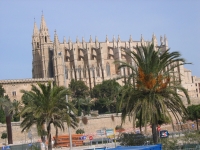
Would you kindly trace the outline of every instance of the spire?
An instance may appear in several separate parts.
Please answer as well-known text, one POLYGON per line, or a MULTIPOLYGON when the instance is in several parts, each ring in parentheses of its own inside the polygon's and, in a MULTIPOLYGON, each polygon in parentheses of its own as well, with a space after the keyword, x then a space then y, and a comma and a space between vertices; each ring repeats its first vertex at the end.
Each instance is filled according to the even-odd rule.
POLYGON ((64 35, 63 42, 65 45, 66 43, 66 39, 64 35))
POLYGON ((76 43, 79 43, 79 40, 77 35, 76 39, 76 43))
POLYGON ((120 37, 118 34, 118 40, 116 41, 121 42, 120 37))
POLYGON ((59 40, 55 29, 54 34, 54 44, 57 44, 55 45, 59 44, 59 40))
POLYGON ((164 37, 160 36, 160 45, 161 45, 165 44, 163 42, 163 38, 164 37))
POLYGON ((143 44, 144 40, 143 35, 141 33, 141 41, 143 44))
POLYGON ((95 38, 95 41, 97 44, 98 40, 97 35, 95 38))
POLYGON ((155 34, 153 32, 152 39, 152 43, 155 45, 153 46, 157 46, 157 40, 155 34))
POLYGON ((130 42, 134 41, 132 40, 132 36, 130 34, 129 42, 130 42))
POLYGON ((68 43, 71 43, 72 42, 70 37, 69 36, 68 43))
POLYGON ((155 34, 153 32, 152 39, 153 40, 157 39, 156 38, 155 34))
POLYGON ((33 36, 38 36, 39 35, 39 31, 37 25, 35 21, 35 17, 34 19, 34 23, 33 36))
POLYGON ((164 42, 167 49, 168 49, 168 41, 166 35, 164 35, 164 42))
POLYGON ((116 42, 115 37, 113 34, 113 42, 116 42))
POLYGON ((48 31, 48 29, 46 25, 45 18, 44 20, 44 15, 42 14, 40 28, 40 32, 44 31, 48 31))
POLYGON ((89 42, 92 43, 92 38, 90 34, 90 38, 89 42))
POLYGON ((108 37, 106 34, 106 42, 109 42, 108 37))
POLYGON ((82 43, 85 43, 84 37, 82 37, 82 43))

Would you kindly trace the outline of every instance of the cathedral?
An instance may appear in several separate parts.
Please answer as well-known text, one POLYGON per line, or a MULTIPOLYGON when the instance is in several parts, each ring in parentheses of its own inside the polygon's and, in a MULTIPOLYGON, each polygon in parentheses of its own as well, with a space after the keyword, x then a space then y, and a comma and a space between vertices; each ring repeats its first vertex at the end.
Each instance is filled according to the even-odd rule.
MULTIPOLYGON (((131 70, 124 68, 118 71, 118 64, 115 64, 114 61, 123 61, 128 63, 134 66, 134 62, 131 58, 126 52, 135 51, 136 46, 145 45, 143 46, 153 43, 156 51, 159 47, 163 51, 168 50, 168 41, 165 35, 163 38, 161 35, 159 44, 156 37, 153 33, 151 41, 145 41, 141 34, 141 39, 137 41, 133 40, 131 35, 127 41, 121 41, 120 36, 116 38, 114 36, 110 41, 106 35, 104 42, 98 41, 97 37, 94 39, 90 38, 88 42, 86 42, 83 37, 80 41, 77 37, 76 42, 72 42, 70 38, 67 41, 64 37, 63 42, 60 42, 55 30, 53 41, 51 39, 49 34, 49 30, 46 23, 43 14, 41 18, 40 28, 38 29, 36 22, 34 24, 32 39, 32 54, 33 58, 32 63, 32 79, 18 79, 0 80, 0 84, 2 84, 7 94, 11 100, 21 100, 22 93, 19 91, 23 89, 27 90, 31 90, 31 85, 34 84, 36 85, 38 82, 42 83, 46 83, 50 81, 55 83, 60 86, 64 86, 68 87, 68 85, 72 79, 81 80, 91 89, 96 85, 100 83, 105 80, 119 78, 123 76, 129 75, 131 70)), ((174 74, 179 82, 187 89, 190 96, 196 102, 200 102, 199 98, 200 88, 200 78, 193 76, 191 71, 183 67, 185 66, 180 66, 174 70, 174 74)), ((124 85, 125 79, 116 80, 122 85, 124 85)))
MULTIPOLYGON (((121 41, 119 35, 115 40, 115 36, 110 41, 106 35, 105 42, 100 42, 97 37, 93 40, 91 36, 88 42, 85 41, 83 37, 81 41, 77 38, 75 42, 72 42, 70 38, 67 41, 64 37, 63 42, 58 41, 58 36, 55 31, 54 37, 54 41, 51 41, 48 28, 45 21, 43 14, 42 16, 39 30, 35 22, 34 25, 32 40, 32 50, 33 54, 32 71, 33 78, 54 78, 57 85, 63 85, 67 86, 70 82, 71 79, 81 80, 85 82, 90 89, 96 85, 104 80, 113 79, 125 75, 129 75, 130 71, 126 68, 118 70, 118 65, 113 63, 116 61, 124 61, 133 65, 134 63, 132 59, 124 51, 134 51, 137 44, 138 45, 146 45, 153 42, 156 49, 158 46, 157 40, 154 34, 152 37, 152 41, 145 41, 141 35, 140 41, 134 41, 130 35, 129 41, 121 41)), ((164 50, 168 49, 168 42, 166 36, 160 38, 160 44, 162 45, 162 49, 164 50)), ((118 81, 122 83, 123 85, 122 81, 118 81)))

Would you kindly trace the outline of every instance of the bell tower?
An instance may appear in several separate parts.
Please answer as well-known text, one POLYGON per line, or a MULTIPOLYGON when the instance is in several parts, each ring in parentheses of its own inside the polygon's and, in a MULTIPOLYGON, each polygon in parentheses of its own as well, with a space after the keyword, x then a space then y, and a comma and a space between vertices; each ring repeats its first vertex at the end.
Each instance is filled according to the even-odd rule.
POLYGON ((33 57, 32 64, 32 77, 35 78, 40 78, 44 77, 42 75, 42 67, 41 52, 40 48, 41 48, 39 33, 39 31, 36 23, 34 20, 34 26, 32 38, 32 53, 33 57))
POLYGON ((40 37, 40 49, 42 65, 42 78, 48 78, 53 77, 53 64, 52 60, 53 54, 53 43, 50 39, 50 37, 47 26, 46 25, 45 18, 44 20, 44 16, 42 13, 40 28, 39 39, 40 37))

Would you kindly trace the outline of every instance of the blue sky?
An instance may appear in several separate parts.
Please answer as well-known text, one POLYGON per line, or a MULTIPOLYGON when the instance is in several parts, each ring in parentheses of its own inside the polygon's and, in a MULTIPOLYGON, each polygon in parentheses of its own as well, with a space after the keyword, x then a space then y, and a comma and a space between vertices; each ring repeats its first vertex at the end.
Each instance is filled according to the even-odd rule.
POLYGON ((122 41, 128 40, 130 35, 132 35, 133 40, 140 40, 141 33, 146 41, 151 39, 154 32, 159 42, 160 40, 160 36, 166 34, 171 51, 179 51, 187 61, 193 63, 193 65, 187 65, 186 68, 191 70, 193 75, 200 77, 200 49, 198 45, 200 44, 200 0, 164 0, 93 0, 23 0, 16 0, 14 1, 0 0, 0 57, 0 80, 7 79, 13 79, 32 78, 32 44, 31 46, 34 21, 34 17, 39 29, 40 25, 42 10, 48 27, 51 38, 53 41, 54 30, 56 29, 59 39, 62 43, 64 35, 68 40, 69 36, 74 43, 78 35, 80 41, 84 37, 85 41, 89 41, 90 34, 94 40, 96 35, 99 41, 105 41, 106 34, 111 41, 113 34, 116 38, 119 34, 122 41))

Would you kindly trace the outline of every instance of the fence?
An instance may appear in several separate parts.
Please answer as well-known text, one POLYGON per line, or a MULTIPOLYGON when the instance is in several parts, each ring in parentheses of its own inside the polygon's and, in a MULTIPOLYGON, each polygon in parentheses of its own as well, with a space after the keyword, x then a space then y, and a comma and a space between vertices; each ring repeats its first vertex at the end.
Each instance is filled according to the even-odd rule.
POLYGON ((9 145, 2 147, 0 147, 0 150, 34 150, 32 149, 37 150, 41 150, 41 144, 38 142, 36 143, 23 144, 17 145, 9 145))

